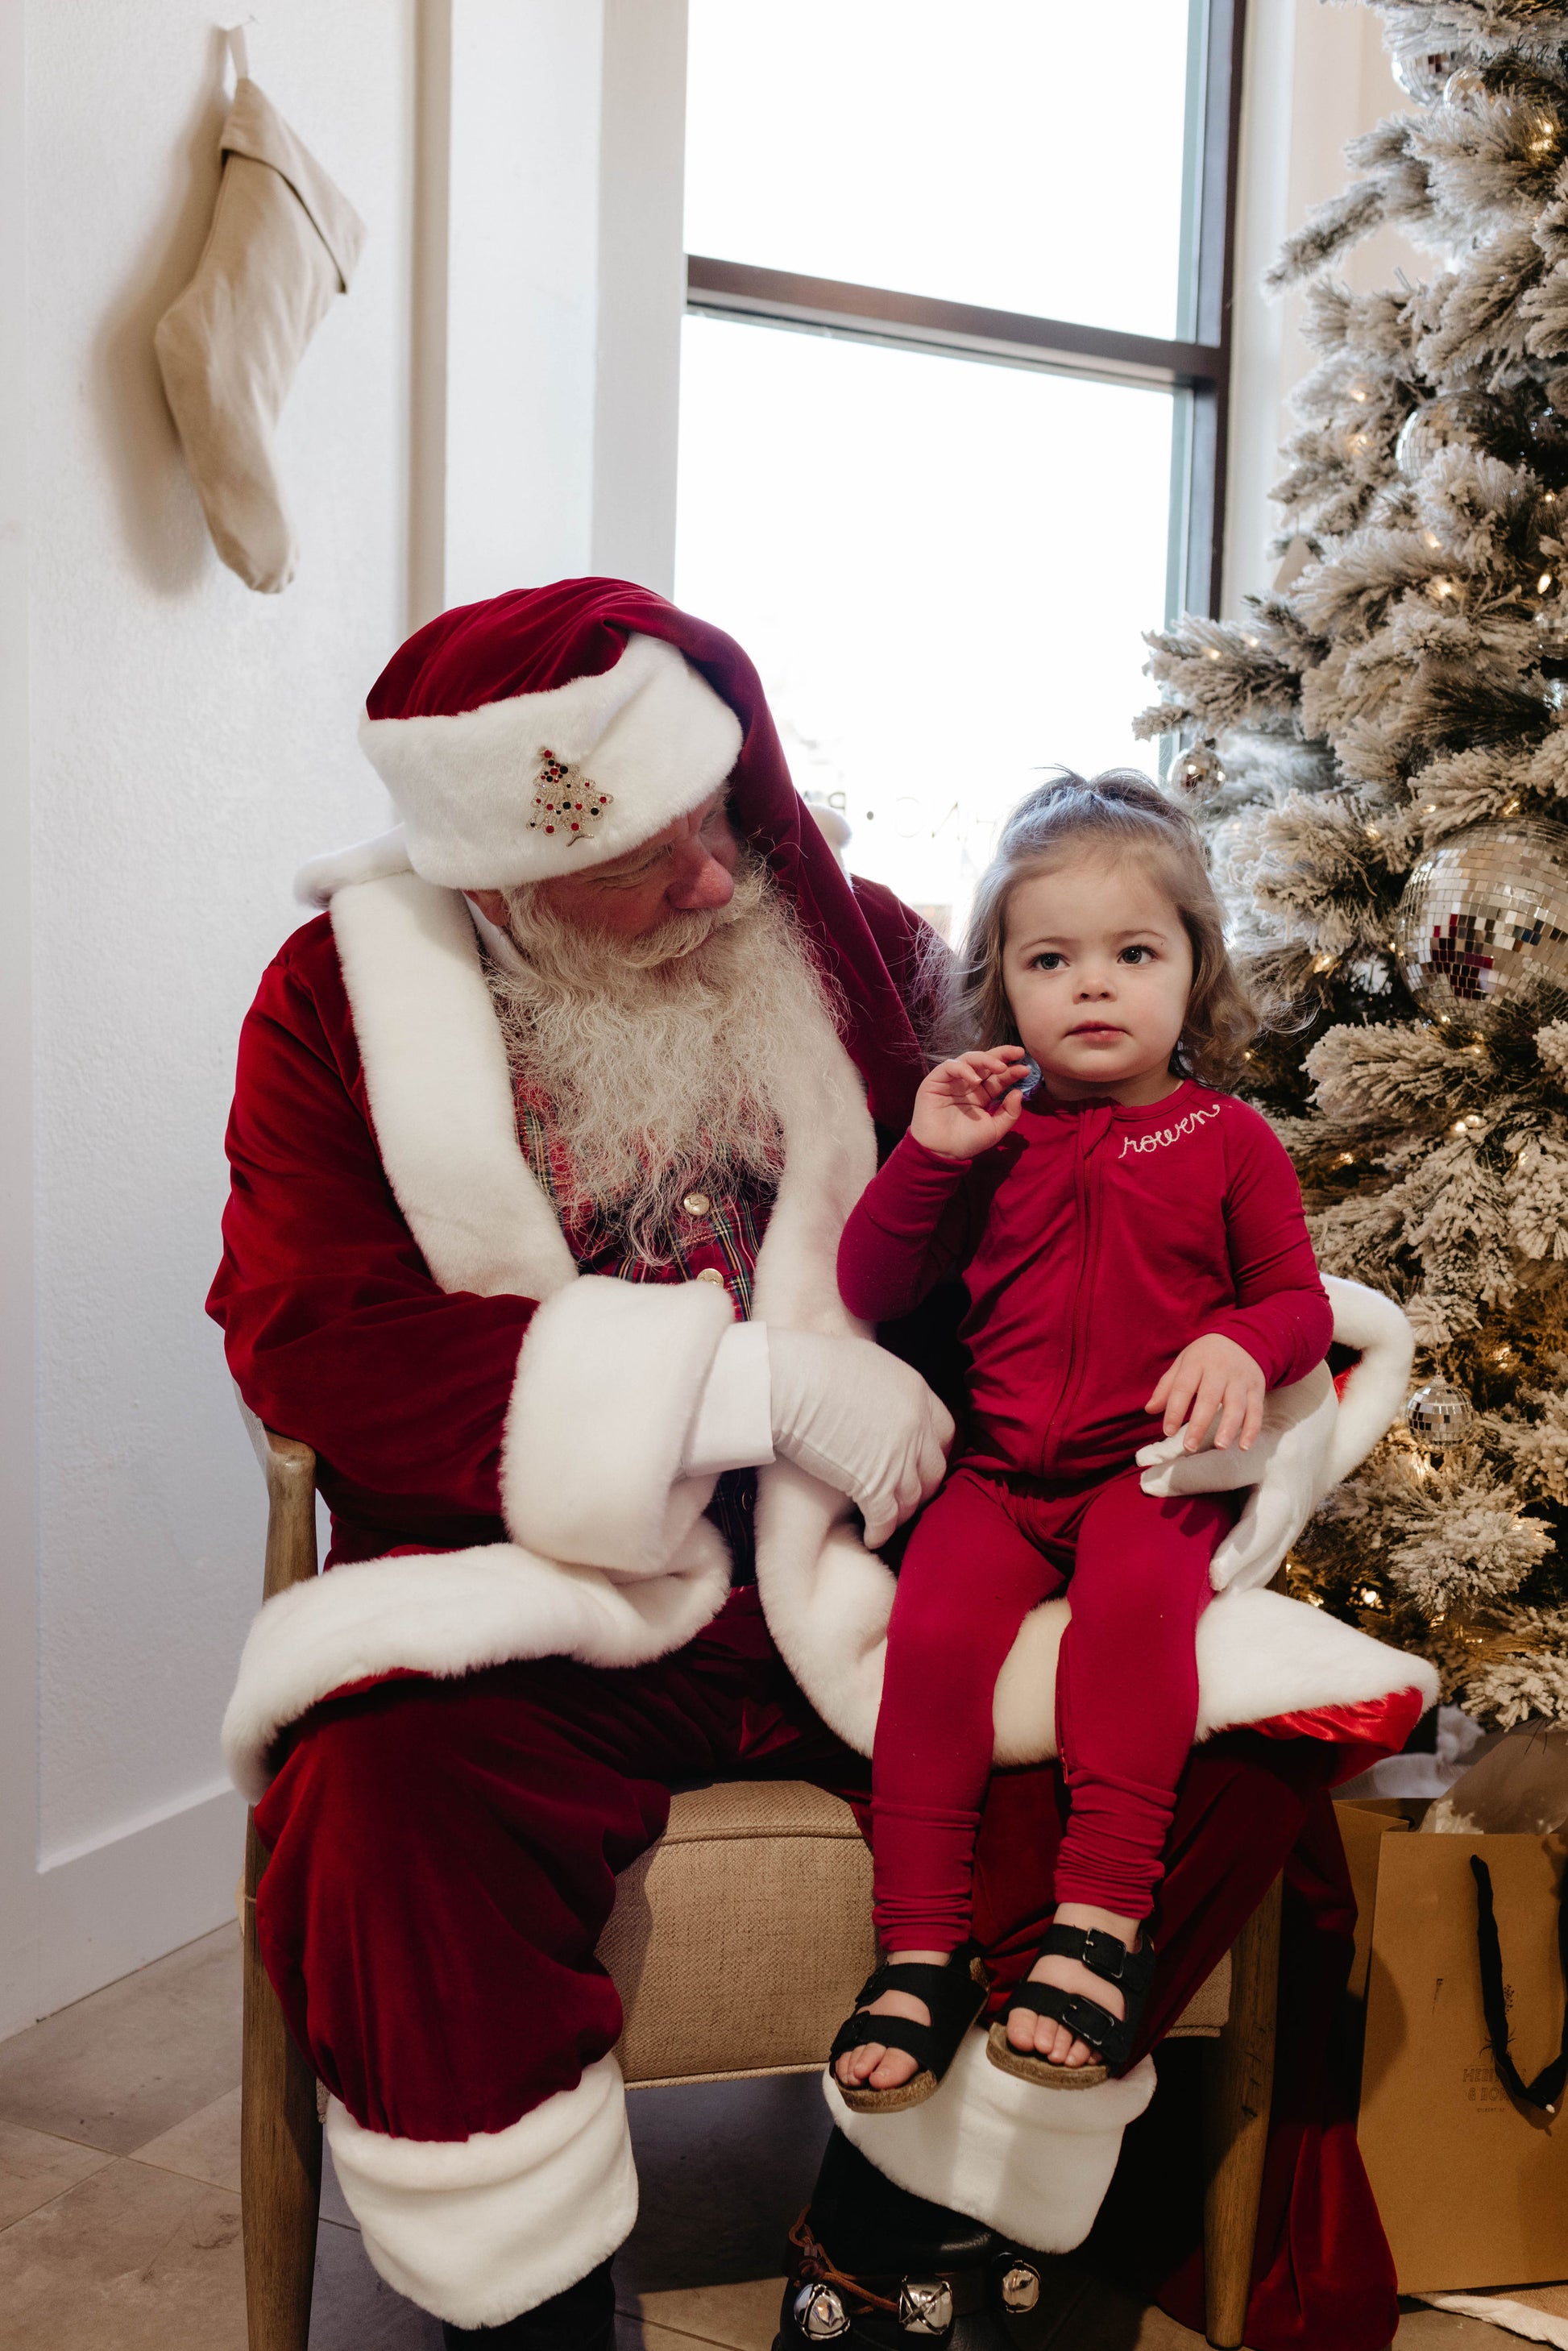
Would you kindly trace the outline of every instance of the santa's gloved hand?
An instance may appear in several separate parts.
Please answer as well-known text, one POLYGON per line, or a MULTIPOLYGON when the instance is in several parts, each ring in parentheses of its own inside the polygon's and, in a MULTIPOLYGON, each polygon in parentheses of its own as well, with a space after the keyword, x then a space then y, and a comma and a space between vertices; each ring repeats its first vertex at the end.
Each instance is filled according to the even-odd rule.
POLYGON ((1320 1364, 1301 1380, 1269 1393, 1264 1406, 1262 1434, 1246 1456, 1236 1447, 1186 1453, 1180 1435, 1143 1447, 1136 1455, 1144 1492, 1157 1497, 1252 1488, 1234 1527, 1220 1540, 1210 1564, 1212 1590, 1249 1589, 1270 1581, 1290 1546, 1307 1520, 1329 1481, 1324 1471, 1337 1416, 1335 1392, 1326 1364, 1320 1364))
POLYGON ((955 1427, 950 1415, 917 1373, 873 1343, 858 1337, 832 1337, 769 1327, 771 1432, 776 1451, 852 1499, 862 1512, 865 1545, 873 1551, 937 1489, 955 1427))

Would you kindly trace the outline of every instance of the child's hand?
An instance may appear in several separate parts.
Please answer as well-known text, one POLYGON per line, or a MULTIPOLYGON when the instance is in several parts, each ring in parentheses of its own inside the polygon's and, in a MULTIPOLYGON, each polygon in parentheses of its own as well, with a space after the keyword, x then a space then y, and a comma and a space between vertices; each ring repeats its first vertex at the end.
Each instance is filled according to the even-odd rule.
POLYGON ((1145 1408, 1149 1414, 1164 1411, 1163 1432, 1168 1438, 1186 1424, 1184 1450, 1196 1453, 1210 1444, 1224 1450, 1239 1438, 1240 1450, 1249 1450, 1260 1426, 1266 1388, 1261 1368, 1245 1348, 1218 1333, 1205 1335, 1185 1347, 1160 1381, 1145 1408), (1219 1419, 1211 1438, 1207 1433, 1218 1414, 1219 1419))
POLYGON ((1021 1083, 1027 1073, 1027 1056, 1021 1046, 1005 1046, 995 1050, 972 1051, 938 1064, 925 1079, 916 1094, 911 1131, 916 1141, 941 1156, 966 1161, 991 1147, 1012 1129, 1021 1106, 1021 1083))

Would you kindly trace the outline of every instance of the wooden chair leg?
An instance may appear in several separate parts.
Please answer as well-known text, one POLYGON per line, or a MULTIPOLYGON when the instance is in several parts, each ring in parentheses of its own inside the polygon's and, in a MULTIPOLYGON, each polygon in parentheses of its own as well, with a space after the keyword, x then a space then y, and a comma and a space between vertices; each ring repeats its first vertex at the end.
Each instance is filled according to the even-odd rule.
POLYGON ((1281 1895, 1281 1881, 1277 1878, 1233 1945, 1230 2012, 1224 2032, 1206 2053, 1204 2130, 1207 2180, 1205 2209, 1206 2338, 1218 2351, 1236 2351, 1243 2344, 1259 2214, 1274 2068, 1281 1895))
POLYGON ((249 2351, 308 2351, 320 2187, 321 2141, 315 2075, 288 2032, 281 2007, 262 1963, 256 1928, 256 1892, 266 1857, 252 1815, 247 1823, 244 1902, 241 2189, 249 2351))

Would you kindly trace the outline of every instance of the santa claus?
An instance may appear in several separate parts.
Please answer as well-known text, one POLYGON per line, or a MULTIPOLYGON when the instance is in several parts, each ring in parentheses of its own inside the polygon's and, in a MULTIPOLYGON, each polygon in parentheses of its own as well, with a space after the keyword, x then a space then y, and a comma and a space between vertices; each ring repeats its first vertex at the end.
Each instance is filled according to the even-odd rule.
MULTIPOLYGON (((933 936, 885 888, 847 878, 792 788, 755 671, 731 640, 635 586, 590 579, 507 595, 441 616, 402 647, 371 693, 361 739, 403 820, 393 834, 306 869, 305 890, 329 911, 293 935, 267 971, 240 1041, 224 1260, 209 1301, 246 1404, 315 1448, 333 1527, 328 1573, 268 1603, 247 1640, 225 1741, 271 1857, 256 1903, 260 1945, 294 2034, 329 2090, 328 2131, 338 2176, 377 2269, 464 2342, 571 2351, 611 2340, 610 2260, 633 2223, 637 2194, 616 2057, 618 1996, 593 1957, 621 1870, 662 1833, 672 1782, 770 1773, 863 1795, 894 1575, 878 1552, 940 1480, 948 1438, 941 1316, 877 1339, 841 1305, 833 1269, 844 1216, 908 1117, 941 971, 933 936)), ((1232 1547, 1236 1585, 1204 1617, 1201 1729, 1177 1807, 1142 2048, 1155 2044, 1282 1865, 1288 1885, 1283 2053, 1249 2341, 1375 2351, 1395 2330, 1392 2275, 1323 2042, 1351 1913, 1326 1788, 1403 1735, 1431 1693, 1428 1669, 1260 1589, 1316 1495, 1376 1440, 1401 1396, 1408 1347, 1395 1309, 1336 1284, 1336 1333, 1356 1363, 1337 1405, 1326 1377, 1284 1416, 1232 1547)), ((1071 2098, 1043 2096, 985 2064, 979 2032, 933 2101, 897 2118, 852 2116, 839 2102, 802 2262, 839 2273, 832 2306, 787 2293, 785 2330, 899 2334, 897 2280, 946 2282, 909 2304, 914 2331, 999 2341, 1008 2262, 1082 2241, 1155 2083, 1152 2061, 1071 2098)), ((1053 1659, 1068 1614, 1060 1603, 1031 1618, 997 1692, 998 1764, 977 1853, 977 1921, 1001 2001, 1039 1942, 1061 1814, 1052 1742, 1053 1659)), ((1167 2301, 1193 2310, 1191 2166, 1174 2166, 1139 2230, 1167 2301)), ((1117 2192, 1161 2146, 1158 2102, 1130 2144, 1117 2192)))

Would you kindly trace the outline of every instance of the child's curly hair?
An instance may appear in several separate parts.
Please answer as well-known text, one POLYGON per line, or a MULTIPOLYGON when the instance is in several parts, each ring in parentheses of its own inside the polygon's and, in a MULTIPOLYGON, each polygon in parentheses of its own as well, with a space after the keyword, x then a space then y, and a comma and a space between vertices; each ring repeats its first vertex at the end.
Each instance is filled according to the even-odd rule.
POLYGON ((1021 1042, 1004 986, 1003 959, 1009 904, 1018 883, 1059 864, 1068 850, 1089 845, 1113 859, 1135 857, 1144 862, 1176 905, 1192 946, 1193 981, 1183 1029, 1173 1060, 1173 1070, 1210 1084, 1225 1084, 1260 1024, 1258 1012, 1231 965, 1225 943, 1222 913, 1210 880, 1201 839, 1191 818, 1135 769, 1110 769, 1087 779, 1067 769, 1026 797, 1005 820, 994 856, 976 893, 966 939, 957 960, 948 1050, 1021 1042))

